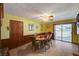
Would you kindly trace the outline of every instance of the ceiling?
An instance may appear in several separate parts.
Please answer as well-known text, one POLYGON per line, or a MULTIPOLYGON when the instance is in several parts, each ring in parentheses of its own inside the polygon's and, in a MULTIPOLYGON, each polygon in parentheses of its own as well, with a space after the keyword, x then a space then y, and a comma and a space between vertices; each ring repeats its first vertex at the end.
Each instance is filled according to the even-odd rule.
POLYGON ((4 12, 17 16, 20 16, 26 18, 33 19, 31 20, 43 21, 43 19, 39 16, 45 16, 43 15, 48 16, 54 16, 53 20, 55 21, 67 19, 75 18, 77 14, 79 11, 79 4, 75 3, 74 4, 72 3, 5 3, 4 6, 4 12))

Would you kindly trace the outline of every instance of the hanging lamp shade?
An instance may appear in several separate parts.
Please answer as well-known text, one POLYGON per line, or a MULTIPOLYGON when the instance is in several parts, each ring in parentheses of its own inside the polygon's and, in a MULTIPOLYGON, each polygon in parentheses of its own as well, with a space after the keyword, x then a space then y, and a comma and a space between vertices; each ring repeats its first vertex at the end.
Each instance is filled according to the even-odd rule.
POLYGON ((49 20, 53 20, 53 16, 49 16, 49 20))

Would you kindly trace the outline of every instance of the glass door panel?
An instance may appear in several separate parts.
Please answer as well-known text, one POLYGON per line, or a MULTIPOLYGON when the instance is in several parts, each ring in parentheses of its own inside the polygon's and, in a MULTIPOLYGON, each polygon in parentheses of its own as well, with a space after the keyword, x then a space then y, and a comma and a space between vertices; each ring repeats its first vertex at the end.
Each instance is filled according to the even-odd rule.
POLYGON ((55 25, 54 30, 54 36, 56 40, 60 40, 70 42, 72 42, 72 24, 63 24, 61 25, 55 25))
POLYGON ((62 26, 62 40, 64 41, 71 42, 72 40, 71 41, 72 37, 71 39, 72 36, 71 32, 72 34, 72 24, 65 24, 63 25, 62 26))
POLYGON ((54 35, 56 40, 61 40, 61 25, 55 25, 54 30, 55 30, 55 34, 54 35))

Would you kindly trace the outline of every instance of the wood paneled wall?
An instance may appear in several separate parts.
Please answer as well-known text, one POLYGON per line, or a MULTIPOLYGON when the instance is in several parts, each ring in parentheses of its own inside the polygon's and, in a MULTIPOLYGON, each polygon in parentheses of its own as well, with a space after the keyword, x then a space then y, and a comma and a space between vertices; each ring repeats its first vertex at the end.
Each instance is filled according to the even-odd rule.
MULTIPOLYGON (((15 47, 16 49, 16 46, 15 45, 11 45, 11 43, 13 43, 18 44, 14 42, 16 41, 13 41, 9 39, 3 39, 2 42, 2 48, 6 48, 7 47, 11 49, 15 47)), ((24 36, 22 40, 21 41, 20 45, 17 46, 17 47, 28 43, 31 42, 32 37, 29 37, 32 35, 27 35, 29 36, 24 36)))
MULTIPOLYGON (((3 39, 2 42, 2 46, 3 48, 7 47, 11 49, 15 47, 10 44, 11 43, 15 43, 15 42, 10 40, 11 39, 3 39)), ((26 35, 28 36, 23 36, 23 39, 21 41, 21 45, 18 46, 18 47, 22 45, 26 44, 32 41, 34 35, 26 35)), ((52 32, 52 39, 54 38, 53 34, 54 35, 52 32)), ((41 33, 40 32, 40 34, 41 34, 41 33)), ((16 43, 16 44, 17 44, 18 43, 16 43)))
POLYGON ((4 12, 3 11, 3 5, 4 4, 0 3, 0 49, 1 47, 1 21, 3 17, 4 12))
POLYGON ((9 39, 3 39, 2 42, 2 48, 10 47, 9 46, 9 39))

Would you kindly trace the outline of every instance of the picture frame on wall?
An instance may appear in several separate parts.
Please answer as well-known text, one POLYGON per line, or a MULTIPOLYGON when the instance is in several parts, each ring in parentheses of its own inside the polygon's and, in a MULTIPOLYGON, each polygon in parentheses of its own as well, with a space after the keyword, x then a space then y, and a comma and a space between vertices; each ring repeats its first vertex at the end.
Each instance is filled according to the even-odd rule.
POLYGON ((28 30, 30 31, 34 31, 34 25, 32 24, 28 24, 28 30))

